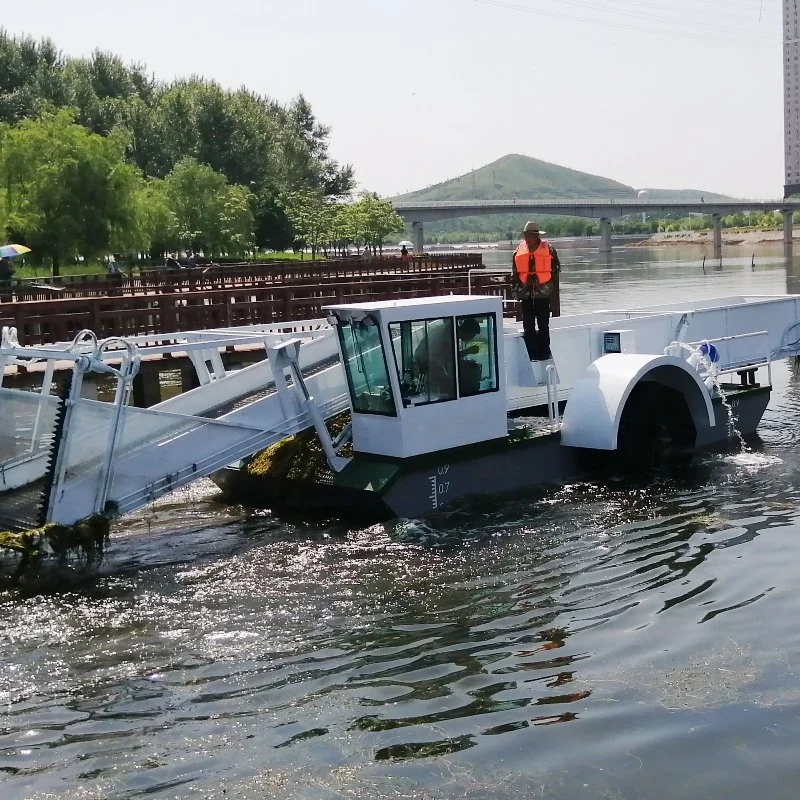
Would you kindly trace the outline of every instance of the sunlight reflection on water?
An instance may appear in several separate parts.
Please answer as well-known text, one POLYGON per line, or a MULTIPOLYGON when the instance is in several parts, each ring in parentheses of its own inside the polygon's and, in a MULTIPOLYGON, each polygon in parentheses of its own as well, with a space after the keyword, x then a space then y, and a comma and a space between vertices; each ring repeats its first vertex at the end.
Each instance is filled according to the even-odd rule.
MULTIPOLYGON (((116 528, 101 574, 71 587, 1 595, 4 623, 0 636, 0 790, 3 798, 222 797, 237 798, 523 798, 753 797, 795 797, 797 783, 798 683, 794 665, 800 654, 795 562, 800 555, 798 459, 794 451, 800 419, 799 381, 786 366, 775 366, 776 389, 753 451, 711 454, 639 486, 613 479, 575 483, 544 493, 523 493, 425 520, 399 520, 361 528, 342 521, 291 521, 220 504, 207 481, 129 516, 116 528)), ((673 249, 664 261, 639 250, 617 254, 610 268, 587 254, 562 253, 564 306, 573 310, 683 296, 786 291, 782 266, 765 254, 754 271, 731 259, 723 270, 703 276, 697 254, 673 249)))

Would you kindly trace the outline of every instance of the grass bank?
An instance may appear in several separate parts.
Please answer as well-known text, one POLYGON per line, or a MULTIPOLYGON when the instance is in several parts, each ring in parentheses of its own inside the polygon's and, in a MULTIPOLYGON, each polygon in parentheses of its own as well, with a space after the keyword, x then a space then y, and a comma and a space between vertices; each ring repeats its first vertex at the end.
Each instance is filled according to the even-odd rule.
MULTIPOLYGON (((52 271, 50 267, 26 262, 26 258, 19 258, 14 260, 13 264, 15 272, 14 277, 18 279, 39 279, 52 277, 52 271)), ((104 275, 106 271, 105 264, 100 261, 88 261, 77 264, 62 265, 59 270, 60 276, 99 275, 104 275)), ((274 252, 275 253, 257 253, 255 263, 264 263, 288 261, 311 261, 310 254, 274 252)), ((118 262, 123 271, 128 272, 131 267, 149 269, 157 268, 163 265, 162 260, 134 262, 123 259, 118 262)), ((240 263, 252 259, 215 259, 215 263, 240 263)), ((320 255, 317 260, 323 260, 320 255)))

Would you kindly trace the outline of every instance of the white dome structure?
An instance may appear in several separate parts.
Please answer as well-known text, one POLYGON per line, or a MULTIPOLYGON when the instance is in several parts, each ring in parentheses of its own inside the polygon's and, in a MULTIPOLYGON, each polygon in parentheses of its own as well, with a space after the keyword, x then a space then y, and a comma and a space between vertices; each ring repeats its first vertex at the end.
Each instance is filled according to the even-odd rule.
POLYGON ((643 189, 638 191, 637 196, 640 200, 643 200, 648 198, 649 197, 649 193, 647 190, 643 189))

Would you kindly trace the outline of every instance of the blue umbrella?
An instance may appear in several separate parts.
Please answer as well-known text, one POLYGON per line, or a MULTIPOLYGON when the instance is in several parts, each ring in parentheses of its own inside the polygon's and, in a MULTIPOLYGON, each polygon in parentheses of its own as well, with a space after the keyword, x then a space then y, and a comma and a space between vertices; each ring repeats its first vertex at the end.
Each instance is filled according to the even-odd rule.
POLYGON ((29 252, 31 252, 31 249, 23 245, 15 244, 9 244, 7 245, 0 246, 0 258, 14 258, 29 252))

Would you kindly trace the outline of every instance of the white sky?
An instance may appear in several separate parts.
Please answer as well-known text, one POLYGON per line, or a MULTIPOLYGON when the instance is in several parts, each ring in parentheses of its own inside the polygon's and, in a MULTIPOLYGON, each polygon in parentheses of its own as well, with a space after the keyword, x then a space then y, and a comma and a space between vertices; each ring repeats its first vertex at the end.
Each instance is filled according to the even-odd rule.
POLYGON ((353 163, 359 183, 386 196, 416 189, 465 173, 509 153, 520 153, 611 178, 636 187, 695 188, 745 197, 780 197, 783 189, 783 108, 781 44, 781 0, 267 0, 128 0, 1 0, 0 24, 11 34, 50 37, 67 56, 89 55, 97 47, 145 64, 160 80, 197 73, 232 89, 242 85, 285 102, 302 91, 321 121, 331 126, 331 151, 340 162, 353 163))

